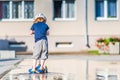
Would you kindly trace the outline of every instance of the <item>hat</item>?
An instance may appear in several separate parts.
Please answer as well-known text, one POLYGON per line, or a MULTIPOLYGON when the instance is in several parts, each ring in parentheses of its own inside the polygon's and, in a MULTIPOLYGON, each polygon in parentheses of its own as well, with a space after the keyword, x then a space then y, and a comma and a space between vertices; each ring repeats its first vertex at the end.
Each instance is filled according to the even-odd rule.
POLYGON ((36 15, 34 19, 36 19, 40 17, 46 20, 48 19, 43 15, 45 14, 40 13, 36 15))

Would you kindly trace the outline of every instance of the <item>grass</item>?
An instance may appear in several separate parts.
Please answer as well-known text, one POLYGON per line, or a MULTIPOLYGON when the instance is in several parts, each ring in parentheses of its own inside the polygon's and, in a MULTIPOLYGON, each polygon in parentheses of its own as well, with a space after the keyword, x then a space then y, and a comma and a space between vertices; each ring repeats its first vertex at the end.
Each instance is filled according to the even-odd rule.
POLYGON ((89 50, 88 53, 94 55, 100 55, 99 51, 97 50, 89 50))
POLYGON ((105 52, 103 53, 99 53, 99 51, 97 50, 89 50, 88 53, 92 55, 107 55, 110 54, 105 52))

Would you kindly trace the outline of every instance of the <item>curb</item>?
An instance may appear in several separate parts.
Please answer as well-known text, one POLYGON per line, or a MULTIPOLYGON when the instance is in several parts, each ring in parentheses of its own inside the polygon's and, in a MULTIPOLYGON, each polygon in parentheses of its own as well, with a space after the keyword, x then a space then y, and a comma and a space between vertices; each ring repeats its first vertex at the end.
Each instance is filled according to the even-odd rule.
MULTIPOLYGON (((10 67, 6 67, 4 71, 1 73, 0 74, 0 80, 2 78, 10 71, 14 68, 17 66, 15 65, 17 65, 23 60, 21 59, 17 59, 15 60, 19 60, 14 63, 10 65, 8 66, 10 67)), ((4 59, 4 61, 5 61, 5 60, 4 59)))
POLYGON ((3 72, 0 74, 0 79, 6 75, 12 68, 12 65, 11 67, 7 69, 3 72))
MULTIPOLYGON (((50 52, 47 54, 52 55, 91 55, 87 53, 89 52, 86 51, 74 52, 69 51, 71 52, 50 52)), ((16 52, 16 55, 33 55, 33 52, 16 52)))

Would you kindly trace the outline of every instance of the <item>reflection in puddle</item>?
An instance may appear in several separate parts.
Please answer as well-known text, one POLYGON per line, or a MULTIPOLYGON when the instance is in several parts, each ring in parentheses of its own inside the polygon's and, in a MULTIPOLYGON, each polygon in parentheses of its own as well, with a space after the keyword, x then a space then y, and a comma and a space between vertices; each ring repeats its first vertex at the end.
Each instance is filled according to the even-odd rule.
POLYGON ((97 69, 96 72, 96 80, 118 80, 118 74, 119 74, 116 69, 97 69))
POLYGON ((74 77, 71 75, 74 75, 70 73, 66 75, 66 74, 59 73, 55 73, 51 72, 52 73, 48 72, 50 73, 42 74, 30 74, 26 73, 16 74, 8 74, 5 76, 4 77, 2 80, 74 80, 74 77))

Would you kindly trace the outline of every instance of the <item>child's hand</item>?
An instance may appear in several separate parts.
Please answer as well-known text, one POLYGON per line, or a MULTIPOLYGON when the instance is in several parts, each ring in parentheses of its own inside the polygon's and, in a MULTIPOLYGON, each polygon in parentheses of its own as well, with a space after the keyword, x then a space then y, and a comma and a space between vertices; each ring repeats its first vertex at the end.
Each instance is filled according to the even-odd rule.
POLYGON ((34 31, 31 30, 30 35, 34 34, 34 31))

